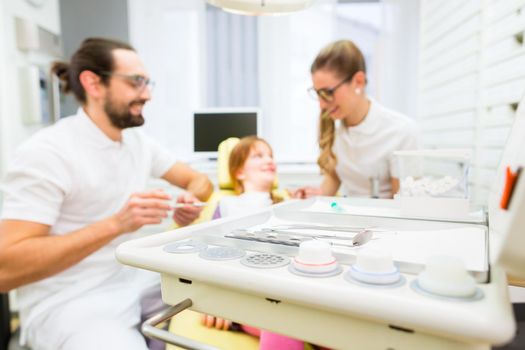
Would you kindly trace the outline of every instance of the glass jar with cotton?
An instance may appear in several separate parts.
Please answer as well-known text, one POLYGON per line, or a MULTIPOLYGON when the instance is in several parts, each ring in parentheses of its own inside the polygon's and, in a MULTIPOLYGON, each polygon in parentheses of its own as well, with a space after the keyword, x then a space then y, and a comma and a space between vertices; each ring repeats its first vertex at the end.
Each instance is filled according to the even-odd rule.
POLYGON ((400 189, 395 198, 400 202, 400 210, 402 216, 447 219, 461 219, 467 217, 469 212, 469 172, 471 153, 469 149, 428 149, 424 150, 414 150, 398 151, 393 154, 397 159, 400 184, 400 189))

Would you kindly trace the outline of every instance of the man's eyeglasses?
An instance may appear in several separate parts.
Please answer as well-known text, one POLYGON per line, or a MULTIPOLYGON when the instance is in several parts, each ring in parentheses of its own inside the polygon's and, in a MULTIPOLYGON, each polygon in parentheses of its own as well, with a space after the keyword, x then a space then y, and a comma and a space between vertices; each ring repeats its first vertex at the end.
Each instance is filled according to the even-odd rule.
POLYGON ((125 74, 106 72, 100 72, 99 75, 110 77, 117 77, 123 79, 127 81, 136 89, 141 91, 147 87, 150 91, 153 90, 155 83, 151 80, 141 75, 135 74, 125 74))
POLYGON ((337 89, 345 83, 351 80, 353 76, 350 76, 343 80, 335 86, 332 88, 322 88, 318 90, 317 91, 314 87, 310 87, 308 90, 309 95, 313 98, 317 100, 320 98, 327 102, 332 102, 334 99, 334 94, 337 89))

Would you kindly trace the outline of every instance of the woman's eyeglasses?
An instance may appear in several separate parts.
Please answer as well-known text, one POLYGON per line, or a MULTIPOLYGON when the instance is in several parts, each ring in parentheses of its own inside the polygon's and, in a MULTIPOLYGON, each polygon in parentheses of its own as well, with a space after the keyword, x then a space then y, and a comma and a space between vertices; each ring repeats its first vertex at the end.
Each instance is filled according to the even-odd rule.
POLYGON ((317 90, 313 87, 311 87, 307 90, 310 96, 315 99, 318 100, 319 98, 322 99, 327 102, 332 102, 334 99, 334 94, 337 89, 345 83, 352 79, 352 77, 350 76, 342 81, 332 88, 322 88, 318 90, 317 90))
POLYGON ((151 91, 153 90, 155 83, 147 77, 141 75, 135 74, 125 74, 106 72, 100 72, 99 75, 111 77, 117 77, 123 79, 127 81, 137 90, 141 91, 147 87, 151 91))

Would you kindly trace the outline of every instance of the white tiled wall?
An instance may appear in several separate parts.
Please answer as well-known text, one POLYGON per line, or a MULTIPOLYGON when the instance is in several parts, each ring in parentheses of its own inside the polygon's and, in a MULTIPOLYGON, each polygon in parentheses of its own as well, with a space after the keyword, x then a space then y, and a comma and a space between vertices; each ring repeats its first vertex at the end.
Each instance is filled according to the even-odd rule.
POLYGON ((419 83, 419 94, 418 98, 419 120, 424 133, 424 147, 466 147, 475 151, 470 179, 474 204, 485 205, 489 189, 492 183, 503 147, 513 121, 514 110, 525 91, 525 47, 523 40, 525 29, 525 0, 423 0, 421 8, 419 83))

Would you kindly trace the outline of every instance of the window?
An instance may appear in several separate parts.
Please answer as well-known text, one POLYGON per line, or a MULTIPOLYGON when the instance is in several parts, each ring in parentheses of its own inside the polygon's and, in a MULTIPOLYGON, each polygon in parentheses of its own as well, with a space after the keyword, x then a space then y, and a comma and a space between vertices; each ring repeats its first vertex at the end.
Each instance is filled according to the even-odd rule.
POLYGON ((243 16, 233 14, 223 11, 216 7, 208 5, 206 9, 206 66, 207 70, 205 87, 206 91, 206 107, 230 107, 257 106, 259 102, 259 95, 258 86, 259 82, 258 67, 258 38, 257 17, 243 16))

